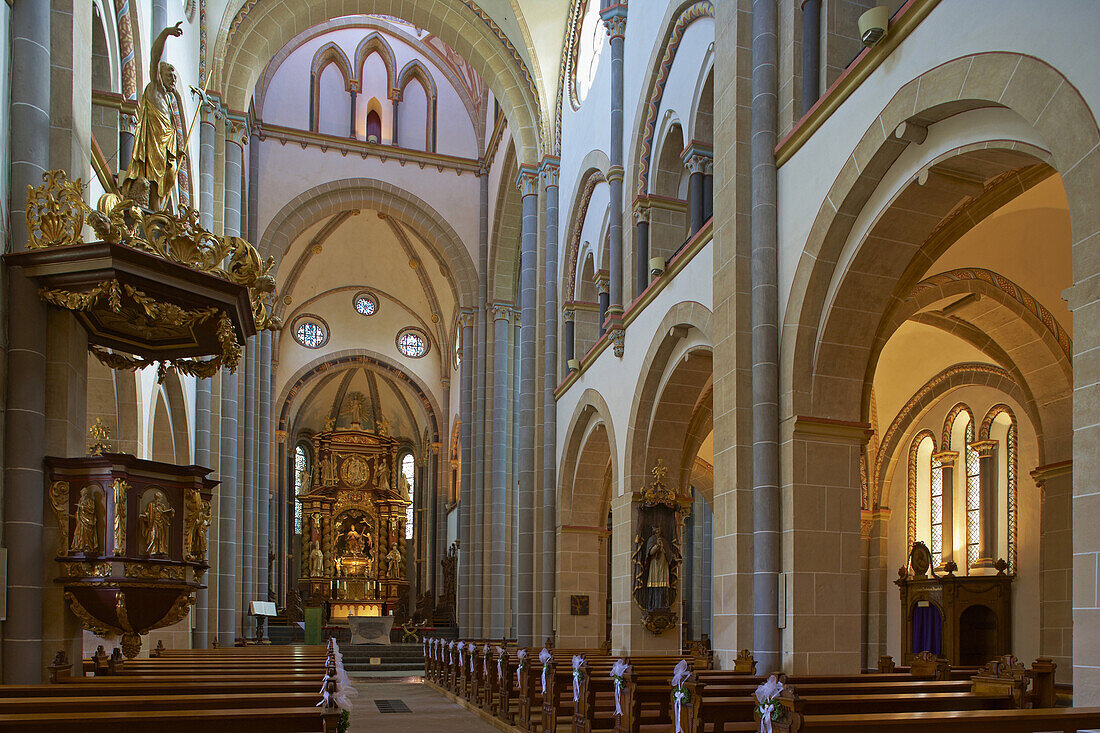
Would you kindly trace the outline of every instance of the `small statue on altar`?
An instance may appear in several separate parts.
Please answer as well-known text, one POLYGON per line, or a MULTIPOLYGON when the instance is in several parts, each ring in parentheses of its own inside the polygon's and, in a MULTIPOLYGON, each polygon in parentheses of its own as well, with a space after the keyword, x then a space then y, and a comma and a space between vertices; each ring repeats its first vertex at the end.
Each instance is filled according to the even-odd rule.
POLYGON ((309 491, 311 483, 311 475, 308 468, 303 468, 298 473, 298 480, 299 492, 304 494, 309 491))
POLYGON ((310 577, 322 577, 324 574, 324 556, 322 551, 318 542, 312 542, 309 557, 309 573, 310 577))
POLYGON ((147 504, 141 515, 141 527, 147 556, 168 555, 170 523, 175 511, 169 504, 162 493, 156 492, 152 501, 147 504))
POLYGON ((375 488, 378 490, 386 490, 390 489, 390 471, 388 458, 383 456, 379 460, 377 466, 375 488))
POLYGON ((335 485, 337 481, 336 474, 336 458, 332 453, 328 453, 321 461, 321 472, 323 485, 328 486, 335 485))
POLYGON ((205 562, 208 547, 207 534, 211 518, 211 507, 209 502, 202 499, 200 492, 196 489, 191 491, 188 497, 188 514, 192 518, 188 526, 188 535, 189 555, 188 559, 200 562, 205 562))
POLYGON ((329 432, 335 429, 336 425, 336 417, 330 416, 325 419, 324 424, 324 431, 329 432))
POLYGON ((311 515, 311 542, 320 542, 322 535, 322 518, 321 514, 316 512, 311 515))
POLYGON ((131 162, 121 179, 120 187, 124 196, 145 205, 142 194, 148 190, 148 207, 154 211, 165 209, 171 191, 175 185, 180 163, 185 152, 182 148, 184 142, 177 133, 173 117, 173 104, 183 108, 176 87, 177 76, 175 68, 169 63, 161 60, 168 36, 182 36, 181 22, 162 30, 152 44, 150 55, 149 81, 138 103, 138 119, 131 162))
POLYGON ((398 483, 400 495, 403 499, 408 500, 411 493, 411 488, 407 477, 403 471, 398 473, 398 483))
POLYGON ((391 545, 391 548, 386 556, 387 564, 387 576, 392 579, 396 579, 400 577, 402 556, 397 543, 391 545))
POLYGON ((98 546, 98 531, 95 493, 91 486, 85 486, 81 491, 78 501, 75 516, 76 526, 74 532, 72 547, 73 551, 88 554, 96 553, 98 546))
POLYGON ((348 554, 354 556, 363 556, 365 543, 363 535, 358 532, 353 524, 349 528, 345 536, 345 549, 348 554))

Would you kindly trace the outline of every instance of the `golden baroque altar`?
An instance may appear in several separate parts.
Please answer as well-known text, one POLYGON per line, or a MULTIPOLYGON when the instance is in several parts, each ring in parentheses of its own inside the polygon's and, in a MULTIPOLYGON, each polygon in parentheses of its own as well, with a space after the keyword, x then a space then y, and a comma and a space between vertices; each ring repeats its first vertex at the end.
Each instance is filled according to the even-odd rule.
POLYGON ((331 427, 313 436, 314 471, 303 477, 300 499, 303 511, 301 593, 307 604, 330 603, 330 619, 339 622, 350 616, 384 615, 393 611, 401 597, 407 596, 405 523, 410 494, 396 463, 399 441, 387 435, 366 431, 354 415, 348 428, 331 427))

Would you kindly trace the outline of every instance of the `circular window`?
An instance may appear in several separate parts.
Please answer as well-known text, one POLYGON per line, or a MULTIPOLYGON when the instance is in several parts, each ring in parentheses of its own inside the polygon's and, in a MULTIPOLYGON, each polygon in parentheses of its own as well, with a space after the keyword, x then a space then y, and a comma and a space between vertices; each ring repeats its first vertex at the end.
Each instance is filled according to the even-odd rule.
POLYGON ((606 33, 600 14, 600 3, 595 0, 588 0, 579 31, 573 72, 571 101, 575 110, 583 103, 594 81, 603 48, 606 33))
POLYGON ((378 303, 376 298, 372 294, 365 292, 360 292, 354 298, 353 303, 355 310, 360 314, 366 316, 374 315, 378 309, 378 303))
POLYGON ((294 323, 293 332, 294 339, 300 344, 308 348, 320 348, 328 341, 329 330, 324 321, 314 315, 300 316, 294 323))
POLYGON ((408 327, 399 332, 396 342, 397 347, 400 353, 409 358, 419 358, 424 356, 428 352, 429 346, 429 341, 427 336, 422 330, 412 327, 408 327))

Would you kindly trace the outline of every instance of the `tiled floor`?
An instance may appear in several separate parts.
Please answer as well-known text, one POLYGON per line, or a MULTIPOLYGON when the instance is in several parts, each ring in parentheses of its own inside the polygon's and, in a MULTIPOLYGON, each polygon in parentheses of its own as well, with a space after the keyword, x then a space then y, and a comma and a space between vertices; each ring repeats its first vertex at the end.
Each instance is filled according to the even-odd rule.
POLYGON ((355 708, 352 712, 350 733, 417 733, 424 731, 439 733, 484 733, 497 730, 474 714, 447 700, 442 695, 425 685, 419 677, 378 679, 352 678, 360 694, 352 700, 355 708), (411 713, 380 713, 374 703, 376 699, 401 700, 411 709, 411 713))

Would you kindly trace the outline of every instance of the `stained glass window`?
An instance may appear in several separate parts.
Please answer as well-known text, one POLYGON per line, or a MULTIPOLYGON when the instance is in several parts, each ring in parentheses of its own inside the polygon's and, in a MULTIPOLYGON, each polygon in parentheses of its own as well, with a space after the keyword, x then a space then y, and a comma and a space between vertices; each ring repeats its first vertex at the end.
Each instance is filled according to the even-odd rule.
POLYGON ((1007 485, 1008 517, 1009 573, 1014 575, 1016 571, 1017 555, 1016 541, 1017 537, 1017 488, 1016 484, 1017 476, 1017 426, 1013 417, 1007 432, 1006 442, 1007 454, 1007 485))
POLYGON ((428 341, 425 335, 419 329, 411 328, 407 328, 399 333, 397 340, 397 347, 400 352, 407 357, 414 358, 419 358, 425 355, 428 350, 428 341))
POLYGON ((405 536, 406 540, 411 540, 413 536, 414 492, 416 487, 414 482, 415 474, 415 460, 411 454, 406 454, 403 458, 401 464, 401 471, 407 481, 409 488, 409 494, 408 498, 410 502, 406 510, 406 515, 405 536))
POLYGON ((308 348, 318 348, 324 345, 328 339, 328 329, 319 319, 311 318, 302 318, 298 320, 293 332, 295 340, 302 345, 308 348))
POLYGON ((366 293, 359 293, 354 300, 354 307, 359 314, 366 316, 374 315, 377 311, 378 307, 378 303, 374 297, 366 293))
POLYGON ((294 501, 295 533, 300 535, 302 531, 302 506, 301 502, 297 497, 301 492, 303 488, 303 481, 309 474, 308 459, 308 455, 303 445, 298 445, 295 450, 294 465, 295 470, 294 481, 294 491, 295 497, 294 501))
POLYGON ((943 485, 942 462, 933 457, 931 464, 931 550, 933 567, 939 567, 942 557, 943 504, 943 485))
POLYGON ((980 477, 978 452, 971 447, 974 431, 972 422, 967 425, 966 434, 966 518, 966 537, 967 571, 978 560, 980 533, 980 477))

